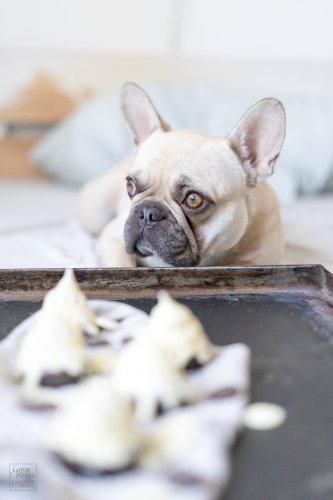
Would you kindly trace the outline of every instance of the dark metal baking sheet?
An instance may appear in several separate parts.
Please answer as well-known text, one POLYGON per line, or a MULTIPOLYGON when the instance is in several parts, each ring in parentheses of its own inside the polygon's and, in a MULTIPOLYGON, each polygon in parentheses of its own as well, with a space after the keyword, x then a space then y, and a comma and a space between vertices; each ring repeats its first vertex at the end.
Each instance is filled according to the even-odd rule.
MULTIPOLYGON (((122 300, 148 311, 152 307, 156 290, 162 288, 169 290, 190 306, 203 322, 212 341, 218 344, 226 344, 240 341, 249 345, 253 354, 252 377, 252 399, 256 401, 269 401, 281 404, 288 411, 287 423, 279 429, 264 432, 245 431, 234 447, 233 478, 224 499, 229 500, 333 500, 333 276, 320 266, 265 266, 267 267, 168 269, 119 269, 75 270, 82 287, 91 298, 103 297, 122 300)), ((37 309, 44 294, 61 276, 62 270, 0 270, 0 336, 5 336, 19 322, 37 309)))

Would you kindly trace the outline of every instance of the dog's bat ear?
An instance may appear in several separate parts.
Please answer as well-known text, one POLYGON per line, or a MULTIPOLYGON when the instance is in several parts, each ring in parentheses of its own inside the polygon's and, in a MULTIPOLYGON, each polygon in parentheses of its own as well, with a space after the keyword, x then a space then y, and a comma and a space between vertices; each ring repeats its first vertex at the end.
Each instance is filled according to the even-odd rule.
POLYGON ((128 82, 123 85, 121 95, 121 104, 123 113, 128 126, 133 136, 134 141, 137 146, 144 141, 156 130, 161 130, 166 131, 170 130, 170 126, 159 116, 151 100, 144 90, 134 83, 128 82))
POLYGON ((237 154, 247 175, 249 184, 252 186, 270 176, 273 172, 274 166, 279 154, 284 140, 286 124, 285 111, 281 102, 273 98, 266 98, 256 103, 248 110, 235 127, 228 139, 230 146, 237 154))

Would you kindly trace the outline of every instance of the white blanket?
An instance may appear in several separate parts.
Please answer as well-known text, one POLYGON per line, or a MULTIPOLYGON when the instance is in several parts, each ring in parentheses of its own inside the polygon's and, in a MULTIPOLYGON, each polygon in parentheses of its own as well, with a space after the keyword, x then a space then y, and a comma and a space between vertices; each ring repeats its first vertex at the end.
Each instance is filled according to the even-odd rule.
POLYGON ((44 268, 67 267, 94 267, 96 264, 94 246, 94 240, 75 222, 75 200, 76 192, 72 189, 68 188, 46 181, 1 181, 0 189, 0 268, 44 268))
MULTIPOLYGON (((0 268, 96 267, 95 241, 75 222, 75 190, 45 181, 1 181, 0 186, 0 268)), ((304 198, 291 205, 283 206, 282 213, 286 234, 287 250, 285 263, 320 263, 333 271, 333 195, 314 198, 304 198)))
MULTIPOLYGON (((21 492, 7 491, 8 464, 26 463, 37 466, 38 482, 38 497, 53 500, 109 500, 149 500, 212 500, 218 491, 224 490, 229 479, 231 470, 230 449, 237 434, 241 428, 244 408, 248 401, 250 356, 249 347, 240 343, 217 348, 215 358, 198 370, 187 374, 188 380, 200 395, 198 404, 179 407, 161 418, 171 420, 181 427, 181 435, 188 435, 189 446, 182 453, 177 452, 172 461, 168 460, 165 465, 155 470, 142 465, 123 473, 98 478, 82 477, 72 474, 60 464, 50 452, 48 442, 52 421, 60 406, 79 391, 85 390, 85 382, 51 389, 40 389, 39 396, 55 404, 56 408, 50 412, 32 411, 21 406, 25 396, 21 386, 12 380, 12 374, 16 364, 18 349, 29 328, 36 320, 36 313, 16 327, 0 344, 0 394, 2 405, 2 425, 0 429, 0 499, 19 499, 21 492), (185 476, 197 478, 192 482, 175 480, 185 476), (191 429, 195 431, 195 439, 192 444, 191 429)), ((100 301, 89 301, 92 310, 103 310, 103 316, 114 320, 120 317, 124 318, 116 331, 102 334, 116 352, 124 347, 124 337, 135 336, 136 328, 147 326, 147 317, 143 312, 122 303, 100 301)), ((36 499, 36 491, 24 491, 24 499, 31 500, 36 499)), ((110 375, 90 376, 96 382, 109 379, 110 375)), ((149 424, 141 428, 147 435, 154 430, 149 424)))

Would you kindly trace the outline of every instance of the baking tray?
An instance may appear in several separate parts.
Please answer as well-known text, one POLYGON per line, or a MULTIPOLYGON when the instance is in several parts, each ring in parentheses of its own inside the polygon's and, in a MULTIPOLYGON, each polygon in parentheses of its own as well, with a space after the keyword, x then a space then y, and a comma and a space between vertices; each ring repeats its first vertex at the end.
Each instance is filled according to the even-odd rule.
MULTIPOLYGON (((211 340, 217 344, 243 342, 249 345, 253 353, 251 398, 256 401, 270 401, 282 405, 288 412, 287 422, 279 429, 264 432, 246 431, 234 447, 233 477, 224 499, 229 500, 333 500, 333 276, 321 266, 283 266, 147 269, 76 269, 76 276, 82 288, 90 298, 118 299, 147 311, 153 306, 156 289, 166 289, 186 303, 202 321, 211 340)), ((40 301, 47 290, 54 286, 62 274, 62 270, 26 270, 0 270, 0 336, 4 337, 17 324, 40 307, 40 301)))

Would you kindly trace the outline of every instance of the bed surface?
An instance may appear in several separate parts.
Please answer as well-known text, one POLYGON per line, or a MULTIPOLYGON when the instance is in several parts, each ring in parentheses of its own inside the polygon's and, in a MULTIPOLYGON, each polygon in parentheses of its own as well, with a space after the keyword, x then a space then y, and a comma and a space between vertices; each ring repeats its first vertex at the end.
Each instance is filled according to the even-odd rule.
MULTIPOLYGON (((0 268, 78 267, 94 267, 96 264, 93 239, 82 230, 75 221, 75 189, 44 180, 1 180, 0 185, 0 268)), ((282 207, 282 213, 288 249, 285 262, 289 264, 298 263, 319 263, 325 265, 329 270, 333 270, 333 194, 320 197, 299 199, 296 203, 282 207)))
POLYGON ((73 266, 89 267, 95 265, 93 239, 79 227, 75 220, 75 190, 48 181, 36 180, 29 180, 25 181, 0 181, 0 268, 18 268, 29 267, 33 268, 52 267, 68 267, 73 266))

